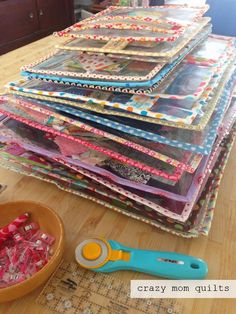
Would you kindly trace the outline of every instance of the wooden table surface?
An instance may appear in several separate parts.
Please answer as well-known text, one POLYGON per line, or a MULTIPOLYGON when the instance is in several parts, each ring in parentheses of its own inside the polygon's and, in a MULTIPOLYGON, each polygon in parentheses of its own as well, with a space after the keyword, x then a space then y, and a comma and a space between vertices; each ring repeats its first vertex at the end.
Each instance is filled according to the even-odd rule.
MULTIPOLYGON (((222 182, 217 202, 215 215, 209 236, 195 239, 184 239, 161 231, 155 228, 107 209, 90 201, 57 189, 54 185, 8 171, 0 168, 0 182, 7 184, 8 188, 0 197, 1 202, 17 200, 32 200, 42 202, 50 206, 56 210, 64 221, 67 241, 65 254, 65 258, 72 259, 75 247, 79 240, 90 235, 99 235, 109 239, 117 240, 129 246, 140 248, 173 251, 192 255, 205 259, 209 267, 209 274, 207 279, 236 279, 236 178, 235 174, 236 164, 235 154, 236 146, 231 153, 222 182)), ((0 86, 19 77, 19 67, 47 54, 60 39, 50 36, 9 53, 0 57, 0 86)), ((236 313, 236 301, 232 299, 180 299, 186 309, 184 313, 199 314, 219 314, 236 313)), ((0 314, 28 314, 51 313, 46 309, 36 305, 35 299, 43 287, 23 298, 16 301, 0 305, 0 314)), ((128 281, 132 278, 144 279, 149 277, 131 272, 121 272, 117 275, 122 279, 128 281)))

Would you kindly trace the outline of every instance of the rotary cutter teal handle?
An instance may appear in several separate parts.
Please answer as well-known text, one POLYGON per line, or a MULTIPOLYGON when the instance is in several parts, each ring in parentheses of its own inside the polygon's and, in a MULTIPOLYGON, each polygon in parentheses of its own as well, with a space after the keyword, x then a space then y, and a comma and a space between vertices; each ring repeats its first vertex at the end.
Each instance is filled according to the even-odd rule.
POLYGON ((126 247, 115 241, 110 240, 108 241, 113 250, 121 250, 130 253, 130 260, 128 261, 120 260, 107 262, 105 265, 95 270, 95 271, 110 272, 121 270, 131 270, 171 279, 202 279, 206 277, 208 270, 207 264, 203 260, 187 255, 169 252, 162 252, 156 251, 135 249, 126 247))

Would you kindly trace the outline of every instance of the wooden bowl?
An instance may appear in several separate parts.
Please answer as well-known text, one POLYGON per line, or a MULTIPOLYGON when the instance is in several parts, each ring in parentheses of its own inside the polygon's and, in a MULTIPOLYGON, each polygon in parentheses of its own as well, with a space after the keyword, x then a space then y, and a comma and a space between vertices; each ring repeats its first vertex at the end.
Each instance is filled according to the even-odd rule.
POLYGON ((64 229, 63 224, 61 218, 51 209, 39 203, 28 201, 18 201, 16 202, 11 202, 0 204, 0 227, 4 226, 10 222, 18 216, 26 212, 30 213, 30 217, 29 221, 38 222, 41 229, 47 233, 55 237, 55 242, 52 247, 53 249, 53 254, 47 264, 40 270, 30 278, 18 284, 4 288, 0 289, 0 302, 6 302, 24 296, 38 287, 46 281, 58 266, 61 260, 64 248, 64 240, 65 242, 64 229))

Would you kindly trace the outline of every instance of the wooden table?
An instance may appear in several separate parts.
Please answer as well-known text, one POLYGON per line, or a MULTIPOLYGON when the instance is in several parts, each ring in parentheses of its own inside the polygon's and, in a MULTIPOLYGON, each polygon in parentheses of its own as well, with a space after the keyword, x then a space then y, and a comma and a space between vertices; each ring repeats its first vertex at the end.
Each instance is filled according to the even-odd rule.
MULTIPOLYGON (((53 185, 28 177, 17 174, 0 168, 0 182, 7 184, 8 188, 0 197, 1 202, 17 200, 32 200, 42 202, 54 208, 60 215, 64 221, 67 241, 65 258, 73 258, 74 248, 80 239, 92 234, 99 235, 122 242, 129 246, 144 248, 179 252, 193 255, 206 260, 209 266, 209 272, 208 279, 236 279, 236 178, 235 174, 236 164, 235 154, 236 147, 234 147, 228 162, 219 193, 214 220, 209 237, 201 237, 197 239, 184 239, 161 231, 155 228, 107 209, 92 202, 59 190, 53 185)), ((9 53, 0 57, 0 67, 1 71, 0 86, 19 77, 20 66, 30 62, 49 52, 60 39, 54 38, 50 36, 9 53)), ((235 313, 236 300, 224 299, 208 299, 188 300, 180 300, 185 306, 187 314, 235 313)), ((49 313, 49 311, 35 304, 35 300, 42 287, 29 295, 14 302, 0 305, 0 314, 28 314, 49 313)), ((148 278, 147 276, 135 274, 131 272, 121 272, 117 275, 122 279, 128 281, 132 278, 148 278)))

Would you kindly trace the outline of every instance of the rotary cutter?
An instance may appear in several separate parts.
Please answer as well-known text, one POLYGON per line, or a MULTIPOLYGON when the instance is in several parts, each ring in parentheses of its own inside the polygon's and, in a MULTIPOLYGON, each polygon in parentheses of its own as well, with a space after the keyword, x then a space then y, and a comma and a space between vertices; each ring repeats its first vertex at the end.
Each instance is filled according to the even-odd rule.
POLYGON ((91 238, 85 240, 78 245, 75 251, 75 257, 79 265, 85 268, 90 269, 96 272, 112 272, 122 270, 130 270, 171 279, 203 279, 207 275, 208 269, 207 265, 203 260, 190 256, 173 252, 163 252, 137 249, 126 247, 119 243, 113 240, 107 240, 100 238, 91 238))

